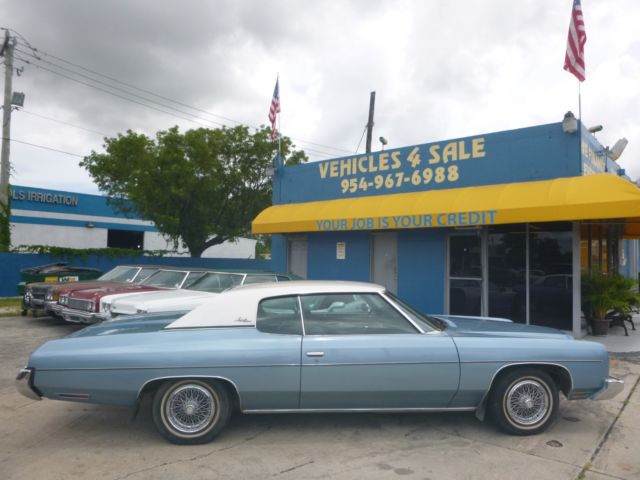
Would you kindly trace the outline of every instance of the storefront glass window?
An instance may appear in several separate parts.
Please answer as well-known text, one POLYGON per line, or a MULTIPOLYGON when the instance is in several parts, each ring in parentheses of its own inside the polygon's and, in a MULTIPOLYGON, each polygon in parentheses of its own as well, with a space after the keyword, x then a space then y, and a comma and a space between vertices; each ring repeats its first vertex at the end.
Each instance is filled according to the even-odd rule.
POLYGON ((452 235, 449 239, 449 313, 453 315, 482 315, 482 273, 481 238, 476 234, 471 235, 452 235))
POLYGON ((490 228, 488 238, 489 292, 489 316, 507 318, 520 323, 526 323, 526 224, 517 224, 490 228))
POLYGON ((536 325, 550 326, 566 330, 572 330, 572 300, 573 296, 572 275, 572 229, 570 223, 551 223, 547 224, 531 224, 529 240, 529 281, 530 323, 536 325))

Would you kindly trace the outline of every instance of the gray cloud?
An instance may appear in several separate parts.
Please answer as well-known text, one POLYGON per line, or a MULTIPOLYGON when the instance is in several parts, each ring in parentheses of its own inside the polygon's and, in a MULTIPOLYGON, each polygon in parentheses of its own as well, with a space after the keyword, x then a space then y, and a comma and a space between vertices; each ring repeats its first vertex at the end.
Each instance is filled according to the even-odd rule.
MULTIPOLYGON (((242 1, 93 0, 19 1, 2 0, 4 25, 20 32, 34 47, 172 99, 252 125, 264 125, 276 74, 280 72, 283 134, 291 136, 317 160, 337 151, 304 143, 301 139, 354 151, 366 122, 369 91, 377 90, 375 138, 383 134, 394 147, 556 121, 569 109, 577 111, 576 81, 562 69, 571 2, 551 0, 430 2, 403 0, 301 2, 292 0, 242 1)), ((583 85, 583 116, 586 123, 603 123, 602 143, 611 144, 622 135, 631 140, 621 162, 634 177, 640 175, 640 120, 637 115, 640 45, 634 37, 640 18, 640 8, 634 0, 612 0, 606 4, 591 2, 584 6, 587 29, 587 80, 583 85)), ((178 123, 183 128, 197 127, 197 123, 155 111, 27 65, 22 76, 15 79, 15 89, 27 92, 26 109, 112 135, 130 128, 150 134, 178 123)), ((85 173, 77 167, 77 158, 13 145, 14 182, 38 186, 96 191, 85 173), (39 174, 52 160, 61 167, 46 175, 39 174)), ((16 112, 14 119, 13 137, 81 154, 101 148, 100 136, 16 112)), ((190 110, 194 114, 220 123, 225 120, 190 110)))

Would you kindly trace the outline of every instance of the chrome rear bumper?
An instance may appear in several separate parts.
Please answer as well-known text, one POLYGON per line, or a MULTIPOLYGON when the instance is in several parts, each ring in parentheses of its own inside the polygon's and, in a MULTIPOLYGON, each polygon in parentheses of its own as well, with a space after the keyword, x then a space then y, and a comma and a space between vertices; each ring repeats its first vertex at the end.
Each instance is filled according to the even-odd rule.
POLYGON ((20 369, 16 378, 16 387, 17 391, 26 397, 33 400, 41 400, 41 396, 37 393, 36 393, 32 387, 32 378, 33 370, 29 368, 20 369))
POLYGON ((613 398, 619 394, 624 388, 624 381, 620 379, 610 376, 605 379, 604 386, 590 398, 594 400, 607 400, 613 398))

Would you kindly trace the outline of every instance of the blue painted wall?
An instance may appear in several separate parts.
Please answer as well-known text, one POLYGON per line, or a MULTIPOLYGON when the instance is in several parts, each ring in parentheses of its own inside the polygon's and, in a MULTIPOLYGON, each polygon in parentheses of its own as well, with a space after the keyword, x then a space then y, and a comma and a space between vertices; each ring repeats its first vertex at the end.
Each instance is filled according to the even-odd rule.
POLYGON ((432 229, 430 230, 403 230, 398 232, 398 296, 425 313, 442 313, 444 309, 445 265, 446 258, 445 254, 447 229, 432 229))
POLYGON ((89 256, 86 260, 78 259, 53 258, 49 255, 5 253, 0 253, 0 297, 17 295, 17 285, 20 280, 20 269, 57 262, 67 262, 71 265, 97 268, 105 272, 118 265, 127 264, 165 265, 169 266, 231 269, 242 269, 284 272, 284 269, 273 270, 271 261, 252 259, 227 259, 180 257, 103 257, 89 256))
POLYGON ((13 209, 28 210, 61 213, 100 216, 119 218, 123 218, 140 219, 141 217, 133 213, 127 216, 117 213, 112 206, 108 205, 107 201, 107 197, 103 196, 37 188, 11 185, 11 205, 13 209))
POLYGON ((274 271, 281 272, 286 272, 288 259, 287 258, 287 240, 286 236, 282 235, 271 235, 271 247, 272 253, 271 264, 274 271))
POLYGON ((336 232, 332 233, 308 234, 308 261, 307 270, 309 279, 369 281, 370 277, 370 232, 336 232), (336 259, 336 246, 337 242, 346 242, 346 257, 343 261, 336 259))
POLYGON ((581 133, 565 134, 560 123, 545 125, 442 141, 374 152, 370 156, 358 155, 277 169, 274 179, 274 204, 306 202, 320 200, 388 194, 551 179, 561 177, 582 175, 581 145, 581 133))

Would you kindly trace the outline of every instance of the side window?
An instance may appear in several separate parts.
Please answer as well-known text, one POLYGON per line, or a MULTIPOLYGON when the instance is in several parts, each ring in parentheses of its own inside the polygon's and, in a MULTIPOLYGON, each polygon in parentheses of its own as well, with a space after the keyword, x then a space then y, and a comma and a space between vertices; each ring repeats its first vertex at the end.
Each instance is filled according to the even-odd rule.
POLYGON ((258 306, 257 319, 256 326, 257 330, 267 333, 279 334, 302 335, 302 322, 299 310, 297 296, 290 296, 286 297, 281 297, 265 299, 260 302, 258 306))
POLYGON ((305 333, 309 335, 337 335, 360 334, 395 334, 418 333, 414 326, 408 321, 384 299, 376 293, 366 294, 341 294, 308 295, 301 297, 305 333))
POLYGON ((264 283, 275 282, 276 280, 275 275, 254 275, 248 274, 245 279, 244 284, 245 285, 249 284, 264 283))

